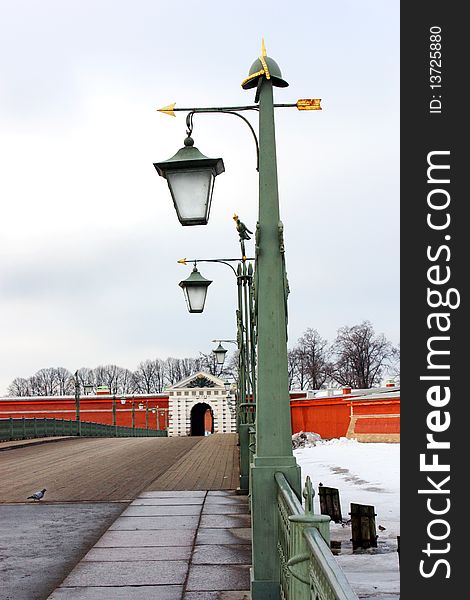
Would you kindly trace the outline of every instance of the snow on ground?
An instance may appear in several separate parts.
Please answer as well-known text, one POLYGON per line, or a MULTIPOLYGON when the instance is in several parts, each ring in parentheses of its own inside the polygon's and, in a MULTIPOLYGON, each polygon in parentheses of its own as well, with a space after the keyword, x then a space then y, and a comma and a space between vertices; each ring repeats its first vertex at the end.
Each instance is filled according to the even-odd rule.
POLYGON ((331 524, 331 541, 341 542, 341 550, 336 558, 345 572, 353 588, 360 598, 370 598, 376 600, 386 600, 399 597, 399 569, 397 551, 397 537, 400 533, 399 467, 400 445, 391 443, 363 443, 344 438, 317 442, 315 446, 296 449, 294 454, 302 470, 302 481, 309 475, 316 493, 315 498, 315 512, 320 513, 318 494, 318 486, 320 482, 325 486, 339 488, 343 520, 349 519, 350 502, 375 506, 378 541, 378 549, 360 550, 353 554, 352 550, 350 525, 331 524), (378 529, 378 525, 386 528, 382 531, 378 529))

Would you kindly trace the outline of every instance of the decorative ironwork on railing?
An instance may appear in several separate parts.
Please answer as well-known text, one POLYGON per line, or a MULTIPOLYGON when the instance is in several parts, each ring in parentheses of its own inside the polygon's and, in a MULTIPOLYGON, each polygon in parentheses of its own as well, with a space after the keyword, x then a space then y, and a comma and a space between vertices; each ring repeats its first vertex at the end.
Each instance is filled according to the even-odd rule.
POLYGON ((239 414, 238 429, 239 437, 240 459, 240 484, 239 488, 241 493, 249 493, 250 485, 250 467, 252 460, 252 449, 250 445, 252 441, 250 434, 251 430, 254 426, 256 406, 255 402, 245 402, 239 404, 239 414))
POLYGON ((283 474, 276 472, 275 477, 278 489, 277 499, 278 503, 278 549, 280 560, 280 587, 282 600, 358 600, 339 565, 334 558, 329 547, 329 527, 330 517, 326 515, 315 515, 313 511, 313 500, 314 492, 309 476, 307 478, 303 494, 305 499, 305 510, 283 474))
MULTIPOLYGON (((40 437, 59 436, 73 436, 78 435, 78 422, 70 420, 45 418, 7 418, 5 419, 0 419, 0 441, 5 441, 27 439, 31 439, 40 437)), ((106 424, 82 421, 80 423, 80 436, 85 437, 167 437, 167 431, 144 428, 117 426, 106 424)))

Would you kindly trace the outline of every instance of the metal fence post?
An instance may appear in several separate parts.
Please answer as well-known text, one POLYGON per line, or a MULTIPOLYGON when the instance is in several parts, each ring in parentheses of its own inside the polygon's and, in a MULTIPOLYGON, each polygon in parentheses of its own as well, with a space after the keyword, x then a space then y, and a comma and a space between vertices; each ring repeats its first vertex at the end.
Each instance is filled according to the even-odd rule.
POLYGON ((290 555, 287 565, 288 570, 290 574, 289 585, 289 597, 293 600, 302 600, 309 597, 310 589, 309 563, 310 559, 310 553, 303 532, 306 528, 313 527, 319 530, 322 536, 329 545, 329 531, 330 517, 327 515, 315 515, 313 511, 313 499, 314 493, 311 481, 309 477, 307 477, 303 493, 305 500, 305 513, 300 515, 290 515, 288 518, 290 522, 290 555))

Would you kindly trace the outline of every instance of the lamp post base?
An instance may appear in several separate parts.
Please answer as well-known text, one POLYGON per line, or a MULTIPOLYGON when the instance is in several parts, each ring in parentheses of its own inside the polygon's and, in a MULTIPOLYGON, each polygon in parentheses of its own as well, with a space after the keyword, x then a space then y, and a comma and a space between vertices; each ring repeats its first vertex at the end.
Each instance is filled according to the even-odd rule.
POLYGON ((274 475, 278 472, 282 472, 299 498, 301 498, 301 471, 293 456, 258 457, 254 456, 251 475, 252 536, 253 562, 251 581, 251 594, 252 600, 279 600, 280 596, 279 577, 280 562, 277 548, 278 542, 278 523, 279 513, 277 499, 278 490, 274 475))
POLYGON ((280 600, 280 586, 279 581, 259 580, 254 580, 253 567, 250 571, 250 582, 251 600, 280 600))

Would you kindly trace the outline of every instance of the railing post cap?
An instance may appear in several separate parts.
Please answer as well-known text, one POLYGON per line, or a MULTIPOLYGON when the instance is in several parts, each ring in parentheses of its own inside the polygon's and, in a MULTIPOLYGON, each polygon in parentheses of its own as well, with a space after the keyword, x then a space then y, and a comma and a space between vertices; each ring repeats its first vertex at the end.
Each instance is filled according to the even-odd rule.
POLYGON ((303 523, 307 524, 314 523, 328 523, 332 520, 329 515, 305 514, 299 515, 292 515, 288 516, 289 521, 299 523, 303 523))

